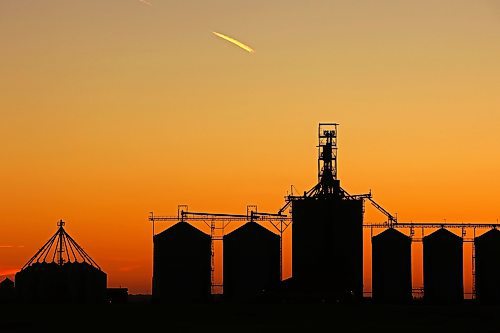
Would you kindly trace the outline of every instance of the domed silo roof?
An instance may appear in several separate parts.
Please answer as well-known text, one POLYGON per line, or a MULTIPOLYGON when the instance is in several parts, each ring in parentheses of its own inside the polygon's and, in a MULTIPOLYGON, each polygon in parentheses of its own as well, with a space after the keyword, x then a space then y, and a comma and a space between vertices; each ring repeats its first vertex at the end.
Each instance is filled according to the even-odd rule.
POLYGON ((475 253, 475 283, 476 297, 480 303, 499 304, 500 302, 500 231, 495 228, 479 236, 474 239, 475 253))
POLYGON ((234 231, 224 236, 223 241, 223 273, 224 297, 235 299, 251 299, 262 295, 273 290, 279 286, 280 280, 280 237, 262 226, 254 222, 249 222, 234 231))
POLYGON ((17 294, 21 301, 33 303, 62 302, 87 303, 101 303, 105 301, 105 296, 107 280, 107 276, 98 265, 85 251, 64 229, 64 222, 60 220, 58 230, 23 267, 15 276, 17 294))
POLYGON ((173 226, 154 236, 153 293, 153 300, 156 302, 189 302, 206 300, 210 296, 211 288, 211 237, 208 235, 186 222, 179 222, 173 226))
POLYGON ((464 296, 463 291, 463 243, 462 238, 453 233, 448 230, 442 228, 423 238, 424 284, 424 300, 429 303, 454 303, 462 301, 464 296))
POLYGON ((387 302, 392 303, 409 302, 412 298, 411 254, 411 238, 398 231, 393 228, 390 228, 372 238, 372 295, 374 300, 378 302, 387 302))

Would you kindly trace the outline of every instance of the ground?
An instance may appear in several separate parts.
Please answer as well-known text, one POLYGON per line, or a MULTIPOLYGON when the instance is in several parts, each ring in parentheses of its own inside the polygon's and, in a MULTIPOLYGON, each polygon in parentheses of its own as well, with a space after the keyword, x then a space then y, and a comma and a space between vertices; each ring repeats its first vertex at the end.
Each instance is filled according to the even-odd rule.
POLYGON ((497 317, 500 307, 474 304, 465 304, 454 306, 428 306, 420 304, 397 306, 369 304, 348 305, 334 304, 227 304, 156 305, 132 298, 132 302, 125 304, 91 306, 91 305, 0 305, 0 332, 96 331, 116 331, 139 332, 149 331, 182 332, 254 332, 258 333, 265 332, 297 331, 310 332, 417 332, 421 333, 438 332, 500 332, 500 321, 497 317))

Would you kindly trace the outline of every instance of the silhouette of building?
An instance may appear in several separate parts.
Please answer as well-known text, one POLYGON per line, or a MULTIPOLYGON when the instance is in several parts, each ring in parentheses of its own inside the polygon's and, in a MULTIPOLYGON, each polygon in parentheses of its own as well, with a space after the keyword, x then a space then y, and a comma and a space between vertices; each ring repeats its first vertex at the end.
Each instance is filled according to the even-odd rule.
POLYGON ((476 297, 479 302, 487 304, 496 304, 500 303, 500 231, 496 229, 492 229, 482 235, 477 237, 474 240, 475 252, 475 285, 476 297))
POLYGON ((464 296, 463 283, 463 245, 462 238, 443 228, 442 228, 423 238, 423 260, 424 282, 424 300, 429 303, 454 303, 461 302, 464 296))
POLYGON ((153 302, 185 302, 202 301, 206 300, 210 297, 211 289, 211 237, 186 222, 180 222, 166 230, 154 236, 153 281, 153 302))
POLYGON ((293 286, 301 291, 314 295, 321 299, 340 300, 360 300, 363 295, 363 199, 348 195, 340 186, 340 182, 337 178, 337 124, 320 124, 319 129, 318 174, 319 183, 302 196, 288 196, 292 206, 292 247, 292 264, 293 286))
POLYGON ((361 200, 345 200, 333 198, 305 198, 301 200, 294 200, 292 204, 293 217, 292 234, 293 249, 292 254, 292 265, 293 277, 300 288, 330 299, 342 300, 349 299, 361 299, 363 290, 362 277, 363 267, 362 248, 362 225, 363 217, 361 200))
POLYGON ((412 300, 411 250, 411 238, 398 231, 393 228, 389 228, 376 236, 372 237, 372 296, 374 301, 384 303, 406 303, 412 300))
POLYGON ((103 303, 105 299, 107 276, 90 256, 74 240, 64 229, 64 222, 60 221, 58 230, 49 240, 28 262, 15 276, 17 294, 21 302, 36 303, 51 303, 55 302, 72 303, 103 303))
POLYGON ((276 289, 279 285, 280 281, 280 237, 262 226, 254 222, 249 222, 232 232, 223 237, 223 267, 224 297, 230 299, 247 300, 256 299, 260 296, 265 296, 276 289))
POLYGON ((107 288, 106 293, 106 298, 108 303, 115 304, 124 304, 128 302, 128 288, 123 288, 119 287, 121 288, 107 288))
POLYGON ((0 303, 11 303, 15 301, 16 295, 15 285, 13 281, 9 278, 5 278, 1 283, 0 281, 0 303))

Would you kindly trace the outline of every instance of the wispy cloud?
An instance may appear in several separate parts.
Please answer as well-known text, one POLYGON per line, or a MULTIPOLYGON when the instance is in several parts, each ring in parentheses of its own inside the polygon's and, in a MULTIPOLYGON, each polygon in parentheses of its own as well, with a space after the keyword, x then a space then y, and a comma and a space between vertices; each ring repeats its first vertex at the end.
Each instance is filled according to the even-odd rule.
POLYGON ((146 0, 139 0, 140 2, 149 6, 152 6, 152 3, 146 0))

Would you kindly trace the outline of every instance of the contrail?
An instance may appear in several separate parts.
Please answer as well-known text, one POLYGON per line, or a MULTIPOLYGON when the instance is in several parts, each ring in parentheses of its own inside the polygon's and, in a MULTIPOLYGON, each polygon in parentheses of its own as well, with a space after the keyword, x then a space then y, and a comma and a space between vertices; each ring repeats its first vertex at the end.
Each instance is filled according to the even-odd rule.
POLYGON ((250 53, 254 53, 255 51, 249 46, 237 40, 220 33, 215 32, 211 32, 215 35, 234 44, 250 53))
POLYGON ((139 0, 140 2, 149 6, 152 6, 152 3, 148 2, 150 1, 144 0, 139 0))

